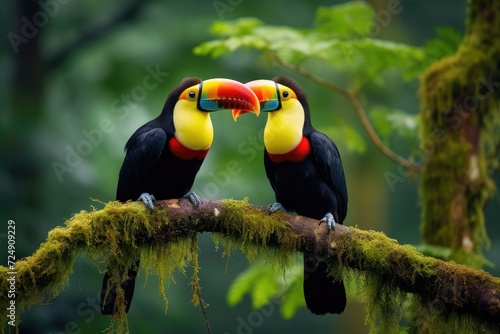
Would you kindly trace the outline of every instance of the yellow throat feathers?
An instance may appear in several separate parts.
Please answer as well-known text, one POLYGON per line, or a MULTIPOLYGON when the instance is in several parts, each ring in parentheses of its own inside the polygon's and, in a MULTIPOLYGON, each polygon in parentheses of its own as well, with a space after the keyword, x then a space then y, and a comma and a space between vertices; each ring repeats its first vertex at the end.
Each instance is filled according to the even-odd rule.
POLYGON ((264 132, 264 143, 267 151, 272 154, 284 154, 290 152, 299 145, 302 139, 303 128, 305 119, 305 114, 302 106, 298 100, 292 99, 283 102, 280 110, 269 112, 267 121, 264 132))
POLYGON ((195 103, 185 100, 179 100, 176 104, 173 111, 173 121, 175 129, 175 136, 183 146, 192 150, 205 150, 210 148, 213 140, 213 127, 209 112, 206 112, 198 110, 195 103))

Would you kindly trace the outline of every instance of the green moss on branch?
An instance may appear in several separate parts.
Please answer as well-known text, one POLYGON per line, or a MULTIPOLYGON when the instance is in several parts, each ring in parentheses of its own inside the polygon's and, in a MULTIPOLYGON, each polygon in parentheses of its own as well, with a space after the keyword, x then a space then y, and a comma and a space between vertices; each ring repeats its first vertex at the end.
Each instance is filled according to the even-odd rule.
MULTIPOLYGON (((306 217, 281 213, 269 215, 266 208, 249 205, 246 201, 203 201, 199 209, 194 209, 186 199, 159 201, 153 213, 149 213, 142 204, 134 202, 124 204, 113 202, 106 204, 102 210, 82 211, 66 222, 66 226, 56 228, 49 233, 47 239, 33 255, 17 262, 16 304, 19 310, 47 301, 57 295, 63 288, 71 271, 75 256, 86 252, 94 261, 105 255, 106 262, 118 266, 129 266, 128 259, 141 254, 141 267, 148 273, 160 275, 160 291, 166 300, 163 280, 171 280, 174 270, 184 270, 185 266, 197 262, 193 240, 199 232, 215 232, 226 249, 241 248, 251 260, 265 255, 273 265, 285 268, 296 251, 316 253, 330 263, 333 272, 338 276, 338 265, 345 269, 346 278, 361 277, 365 283, 368 314, 373 325, 380 323, 387 328, 395 326, 402 316, 401 305, 407 293, 414 294, 426 306, 436 299, 444 302, 450 319, 466 319, 461 316, 471 317, 485 326, 499 326, 496 322, 500 317, 500 280, 485 272, 423 256, 410 246, 402 246, 378 232, 361 230, 340 225, 333 231, 329 232, 326 226, 306 217)), ((0 267, 1 286, 6 290, 7 267, 0 267)), ((0 307, 5 310, 8 304, 7 293, 0 296, 0 307)), ((198 292, 197 278, 193 276, 194 287, 198 292)), ((199 296, 194 296, 193 300, 195 304, 199 301, 199 296)))

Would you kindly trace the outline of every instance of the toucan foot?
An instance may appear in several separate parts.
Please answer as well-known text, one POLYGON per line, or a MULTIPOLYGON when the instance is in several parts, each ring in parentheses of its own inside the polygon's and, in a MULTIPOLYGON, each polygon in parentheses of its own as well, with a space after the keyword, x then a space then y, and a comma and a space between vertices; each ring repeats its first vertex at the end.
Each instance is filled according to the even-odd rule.
POLYGON ((154 203, 156 200, 154 196, 148 193, 142 193, 138 199, 137 198, 138 202, 140 200, 144 203, 146 207, 150 212, 154 210, 154 203))
POLYGON ((326 222, 329 230, 335 230, 335 225, 336 223, 333 215, 329 212, 320 220, 320 225, 322 222, 326 222))
POLYGON ((199 208, 201 204, 201 198, 194 192, 188 192, 187 194, 182 197, 186 198, 189 199, 189 200, 192 204, 194 208, 199 208))
POLYGON ((282 211, 286 213, 287 211, 282 205, 282 204, 277 202, 272 204, 268 205, 270 213, 274 213, 278 211, 282 211))

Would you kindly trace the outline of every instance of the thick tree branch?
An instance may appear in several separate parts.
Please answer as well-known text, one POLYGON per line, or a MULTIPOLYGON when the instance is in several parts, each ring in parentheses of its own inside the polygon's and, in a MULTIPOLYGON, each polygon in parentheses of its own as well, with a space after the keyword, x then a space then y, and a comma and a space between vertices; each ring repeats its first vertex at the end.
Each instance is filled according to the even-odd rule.
MULTIPOLYGON (((108 203, 102 210, 82 211, 67 221, 65 227, 57 227, 48 234, 48 238, 32 256, 17 261, 14 268, 0 267, 0 283, 4 292, 9 290, 9 272, 15 272, 16 306, 21 309, 47 301, 47 291, 56 291, 64 283, 71 272, 74 257, 83 252, 95 257, 99 254, 112 254, 119 248, 153 249, 191 237, 197 233, 216 232, 245 244, 251 244, 262 247, 277 247, 288 252, 298 251, 314 253, 328 261, 363 272, 370 276, 378 276, 384 284, 416 295, 424 302, 442 301, 447 311, 473 315, 490 323, 498 324, 500 317, 500 280, 483 271, 475 270, 463 265, 449 263, 423 255, 410 246, 401 245, 379 232, 362 230, 337 224, 334 230, 328 232, 326 224, 319 224, 317 220, 290 214, 278 213, 270 215, 266 208, 250 205, 243 201, 226 200, 222 201, 203 200, 199 208, 194 208, 187 199, 159 201, 153 213, 149 213, 141 203, 133 202, 123 204, 116 202, 108 203)), ((9 304, 7 293, 1 293, 0 304, 4 313, 9 304)))

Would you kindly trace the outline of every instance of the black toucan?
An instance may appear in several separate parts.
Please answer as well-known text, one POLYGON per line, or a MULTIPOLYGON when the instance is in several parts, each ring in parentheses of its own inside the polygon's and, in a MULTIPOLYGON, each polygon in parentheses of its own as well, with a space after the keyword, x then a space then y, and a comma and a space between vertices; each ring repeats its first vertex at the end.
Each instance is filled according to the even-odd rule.
MULTIPOLYGON (((211 145, 213 138, 213 128, 209 112, 225 109, 239 108, 259 115, 259 101, 253 92, 246 86, 239 82, 228 79, 211 79, 203 81, 195 77, 183 79, 169 95, 159 116, 138 128, 125 145, 126 155, 119 176, 116 199, 123 202, 138 199, 142 200, 149 210, 153 210, 153 201, 187 196, 195 206, 199 205, 199 199, 196 194, 189 192, 193 184, 196 175, 211 145)), ((106 315, 119 312, 117 306, 118 287, 113 285, 113 271, 121 280, 121 289, 124 295, 126 312, 129 310, 134 291, 136 277, 140 260, 131 260, 132 265, 126 274, 124 268, 107 268, 102 285, 100 306, 102 314, 106 315)))
MULTIPOLYGON (((287 77, 277 77, 272 80, 255 80, 246 84, 256 93, 261 105, 260 111, 269 112, 264 132, 264 163, 267 176, 275 193, 276 203, 271 206, 271 212, 283 209, 326 222, 331 230, 336 223, 342 223, 346 216, 348 199, 346 183, 340 155, 335 143, 324 134, 315 130, 311 124, 309 107, 306 95, 297 82, 287 77)), ((327 275, 327 265, 312 254, 304 254, 304 281, 303 288, 307 307, 312 313, 320 315, 328 313, 340 314, 344 311, 346 304, 346 295, 343 280, 334 280, 327 275)), ((233 115, 235 119, 245 111, 233 110, 233 115)))

